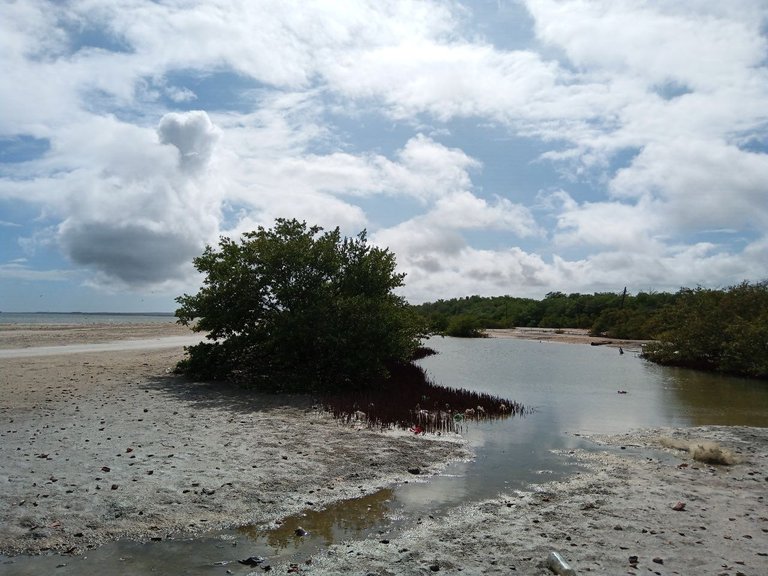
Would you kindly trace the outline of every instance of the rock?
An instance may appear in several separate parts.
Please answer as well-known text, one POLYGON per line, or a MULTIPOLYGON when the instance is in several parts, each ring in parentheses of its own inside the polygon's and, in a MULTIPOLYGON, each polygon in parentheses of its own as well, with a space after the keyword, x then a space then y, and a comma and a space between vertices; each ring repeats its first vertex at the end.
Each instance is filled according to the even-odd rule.
POLYGON ((662 558, 658 557, 655 557, 651 560, 655 563, 664 565, 664 561, 662 558))
POLYGON ((432 572, 437 572, 440 570, 440 566, 438 564, 434 564, 429 567, 432 572))
POLYGON ((298 537, 303 537, 309 534, 308 531, 307 531, 301 527, 298 527, 295 531, 295 535, 300 536, 298 537))
POLYGON ((238 560, 239 563, 245 565, 253 567, 257 566, 265 562, 265 558, 258 556, 253 556, 242 560, 238 560))
POLYGON ((421 473, 420 468, 416 467, 411 467, 413 468, 408 468, 408 472, 414 475, 418 475, 421 473))
POLYGON ((678 501, 672 508, 673 510, 678 511, 684 511, 686 506, 684 502, 678 501))

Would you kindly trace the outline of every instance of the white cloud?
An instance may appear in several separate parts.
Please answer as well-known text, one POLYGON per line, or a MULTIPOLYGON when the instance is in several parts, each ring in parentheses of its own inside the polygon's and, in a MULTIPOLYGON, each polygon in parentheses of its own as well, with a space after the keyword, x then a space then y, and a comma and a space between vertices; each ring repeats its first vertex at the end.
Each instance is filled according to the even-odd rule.
POLYGON ((201 111, 194 111, 185 113, 168 113, 161 119, 158 129, 159 140, 163 144, 169 144, 178 149, 180 167, 185 171, 197 172, 206 168, 211 159, 213 151, 220 134, 219 130, 214 126, 205 112, 201 111))
POLYGON ((58 281, 62 282, 70 280, 73 275, 71 271, 67 270, 40 270, 34 269, 26 265, 22 262, 10 262, 12 263, 0 264, 0 279, 4 279, 18 281, 58 281))
POLYGON ((768 203, 766 199, 765 183, 768 179, 768 155, 744 151, 720 141, 673 141, 647 146, 627 168, 619 171, 611 183, 611 190, 616 197, 627 198, 655 197, 659 199, 654 211, 662 221, 665 228, 682 232, 710 228, 765 229, 768 224, 768 203))
MULTIPOLYGON (((64 253, 79 265, 90 267, 112 282, 146 286, 161 283, 170 278, 179 278, 189 274, 191 259, 200 252, 204 243, 214 238, 218 230, 220 200, 214 186, 207 186, 213 174, 206 171, 210 163, 218 133, 204 112, 167 115, 160 122, 157 132, 124 125, 115 121, 97 122, 92 131, 80 129, 74 132, 83 141, 65 143, 66 152, 56 156, 56 164, 64 162, 75 163, 74 153, 89 158, 89 168, 81 167, 58 178, 55 205, 63 220, 58 226, 58 238, 64 253), (89 132, 94 135, 91 139, 85 138, 89 132)), ((49 161, 42 166, 50 168, 49 161)))
POLYGON ((636 77, 651 85, 674 81, 697 90, 716 90, 735 81, 742 81, 745 69, 761 64, 765 48, 765 40, 760 37, 761 21, 768 12, 765 5, 758 2, 739 2, 738 9, 718 1, 684 1, 671 3, 655 0, 640 2, 629 0, 597 0, 587 2, 583 0, 527 0, 526 4, 535 20, 537 36, 543 41, 562 49, 570 62, 581 69, 636 77))
MULTIPOLYGON (((48 2, 6 2, 0 25, 0 56, 5 80, 0 84, 0 136, 30 135, 51 142, 43 157, 0 166, 0 199, 12 205, 21 202, 38 207, 38 221, 22 221, 28 253, 57 243, 64 254, 93 273, 92 282, 102 286, 161 285, 190 278, 190 258, 221 232, 235 234, 287 215, 352 232, 373 226, 372 237, 396 250, 414 297, 423 299, 472 293, 541 292, 568 287, 578 290, 646 282, 650 288, 762 275, 768 209, 763 188, 768 176, 764 137, 768 106, 768 72, 765 65, 767 6, 764 1, 525 0, 537 38, 523 49, 505 50, 472 28, 471 3, 414 1, 368 2, 233 0, 148 2, 144 0, 48 2), (569 176, 542 184, 522 181, 502 159, 507 150, 461 141, 460 121, 529 138, 541 154, 538 168, 569 176), (206 106, 213 98, 183 81, 219 73, 244 80, 235 111, 216 101, 208 112, 168 112, 166 104, 206 106), (357 142, 355 129, 332 124, 367 115, 398 120, 386 146, 357 142), (375 210, 386 202, 405 211, 381 219, 375 210), (485 172, 507 170, 491 187, 483 184, 485 172), (711 230, 731 229, 717 245, 711 230), (515 183, 515 197, 504 179, 515 183)), ((16 212, 0 222, 6 234, 16 229, 16 212)))
POLYGON ((584 203, 580 205, 570 202, 564 205, 564 209, 558 214, 554 238, 556 246, 563 248, 584 245, 612 249, 620 249, 635 252, 643 252, 656 247, 659 240, 658 236, 668 231, 661 226, 663 217, 660 212, 659 206, 649 201, 644 200, 636 204, 628 204, 613 202, 584 203))

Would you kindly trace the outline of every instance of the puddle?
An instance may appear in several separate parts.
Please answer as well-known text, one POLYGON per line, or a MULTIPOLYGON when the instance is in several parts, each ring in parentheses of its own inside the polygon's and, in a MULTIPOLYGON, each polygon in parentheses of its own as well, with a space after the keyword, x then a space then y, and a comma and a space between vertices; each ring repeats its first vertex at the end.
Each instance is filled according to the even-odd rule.
POLYGON ((6 576, 35 576, 48 573, 58 576, 79 576, 83 574, 98 574, 102 576, 141 576, 151 574, 173 574, 189 576, 225 574, 246 574, 272 564, 287 562, 301 563, 322 548, 344 540, 363 538, 388 528, 394 493, 392 489, 384 489, 360 498, 339 502, 322 510, 312 510, 284 519, 279 527, 267 531, 249 527, 213 533, 202 537, 143 543, 124 541, 107 544, 79 556, 44 555, 32 557, 22 556, 11 558, 0 556, 0 572, 6 576), (245 565, 238 561, 252 557, 262 557, 266 560, 257 567, 245 565), (301 528, 303 536, 297 533, 301 528))

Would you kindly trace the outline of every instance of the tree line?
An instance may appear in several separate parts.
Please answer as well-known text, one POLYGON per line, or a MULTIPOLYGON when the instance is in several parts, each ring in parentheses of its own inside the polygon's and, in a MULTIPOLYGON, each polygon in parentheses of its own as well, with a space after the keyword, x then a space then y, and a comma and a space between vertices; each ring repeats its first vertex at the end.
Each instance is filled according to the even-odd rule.
POLYGON ((472 296, 422 304, 414 307, 433 332, 464 337, 481 336, 484 328, 536 327, 588 329, 592 335, 620 339, 654 340, 644 351, 645 357, 657 363, 690 367, 760 378, 768 378, 768 281, 754 283, 746 282, 723 289, 683 288, 676 293, 656 292, 643 292, 633 295, 626 292, 589 294, 550 292, 541 300, 508 296, 490 297, 472 296))

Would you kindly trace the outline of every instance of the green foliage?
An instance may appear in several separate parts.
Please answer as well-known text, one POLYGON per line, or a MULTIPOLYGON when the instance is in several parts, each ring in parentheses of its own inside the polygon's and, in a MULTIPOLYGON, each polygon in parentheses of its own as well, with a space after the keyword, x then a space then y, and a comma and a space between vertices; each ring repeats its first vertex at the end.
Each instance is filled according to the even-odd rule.
POLYGON ((744 283, 721 290, 700 289, 680 289, 674 305, 667 307, 659 317, 659 324, 665 327, 658 337, 658 341, 646 346, 644 352, 645 357, 657 363, 690 367, 760 378, 768 378, 768 282, 764 281, 756 284, 744 283))
POLYGON ((461 316, 474 318, 478 328, 509 328, 517 326, 559 328, 575 328, 590 329, 591 334, 617 338, 649 339, 660 330, 655 320, 655 312, 670 304, 676 296, 662 293, 640 293, 635 296, 610 293, 581 294, 575 293, 567 295, 561 292, 549 292, 543 300, 537 301, 532 299, 507 296, 497 297, 487 297, 473 296, 424 304, 415 307, 433 331, 446 334, 452 321, 461 316))
POLYGON ((206 277, 199 293, 176 298, 181 307, 175 312, 181 324, 194 324, 194 330, 208 332, 209 342, 187 348, 188 358, 179 367, 191 375, 204 378, 236 378, 263 388, 286 390, 330 389, 362 386, 386 372, 386 362, 409 360, 423 332, 420 320, 394 290, 403 285, 404 275, 395 272, 395 256, 389 250, 368 246, 365 231, 354 238, 342 238, 338 228, 330 232, 295 220, 277 219, 274 228, 245 233, 239 241, 221 237, 218 249, 208 246, 193 264, 206 277))
POLYGON ((474 317, 467 315, 462 315, 451 318, 445 331, 445 335, 456 337, 473 338, 484 337, 478 321, 474 317))

